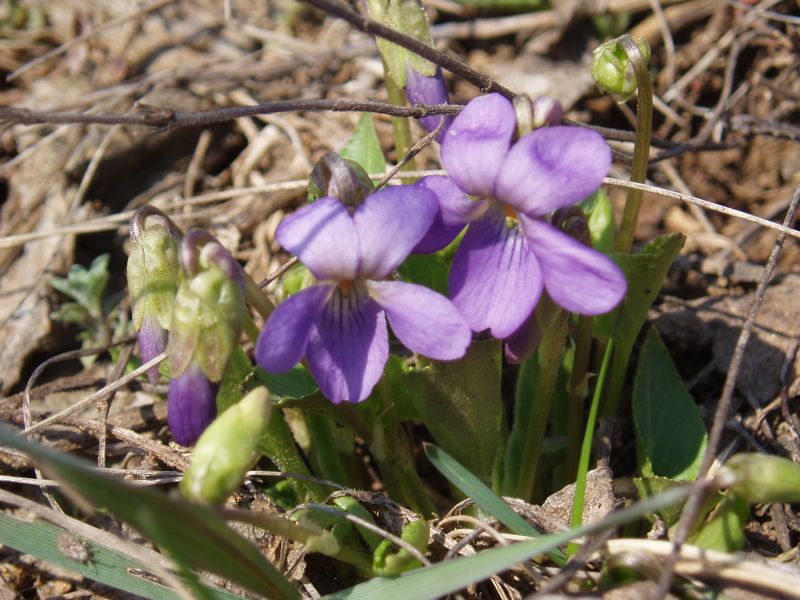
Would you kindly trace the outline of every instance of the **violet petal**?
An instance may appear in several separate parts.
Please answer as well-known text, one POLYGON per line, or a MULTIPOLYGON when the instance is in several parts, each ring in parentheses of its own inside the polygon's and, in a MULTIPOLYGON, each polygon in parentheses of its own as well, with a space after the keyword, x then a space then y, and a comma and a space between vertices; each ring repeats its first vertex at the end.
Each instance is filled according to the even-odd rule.
POLYGON ((608 312, 620 302, 625 294, 627 286, 625 276, 619 268, 610 258, 570 237, 549 224, 521 216, 525 235, 540 264, 545 287, 549 295, 556 303, 569 311, 584 315, 596 315, 608 312))
POLYGON ((582 200, 598 188, 609 171, 611 160, 610 149, 602 137, 594 131, 577 127, 558 126, 538 129, 520 139, 507 154, 495 184, 495 198, 507 203, 530 216, 543 216, 558 208, 574 204, 582 200))
POLYGON ((483 217, 470 225, 454 258, 449 280, 449 289, 453 302, 475 332, 489 328, 494 338, 503 339, 514 333, 529 315, 538 301, 542 290, 542 281, 539 266, 519 227, 510 228, 506 225, 502 210, 499 206, 495 206, 483 217))
POLYGON ((465 106, 448 130, 442 146, 442 161, 449 175, 460 188, 468 194, 480 197, 492 197, 494 188, 494 183, 504 161, 516 128, 515 114, 512 104, 500 94, 490 94, 475 98, 465 106))
POLYGON ((422 286, 398 281, 369 282, 368 287, 371 297, 385 310, 389 323, 398 339, 413 352, 438 360, 453 360, 463 357, 472 339, 471 331, 467 323, 449 300, 440 294, 422 286))
POLYGON ((358 274, 359 278, 370 279, 381 279, 393 271, 408 255, 430 228, 438 210, 438 203, 435 195, 427 189, 404 185, 384 188, 368 196, 364 203, 356 209, 353 219, 360 243, 361 265, 358 274))
MULTIPOLYGON (((157 319, 151 316, 145 316, 138 334, 138 342, 140 350, 140 356, 142 363, 146 363, 153 359, 165 351, 167 344, 167 331, 160 326, 157 319)), ((154 385, 160 377, 158 365, 148 369, 147 373, 149 381, 154 385)))
POLYGON ((168 424, 173 437, 178 444, 185 446, 192 446, 216 415, 216 387, 205 376, 197 363, 193 363, 178 377, 170 381, 168 392, 168 424))
POLYGON ((357 233, 351 217, 346 207, 336 198, 324 197, 286 217, 277 228, 275 239, 286 249, 297 256, 302 263, 306 265, 314 276, 318 278, 338 281, 355 279, 360 259, 357 233))
POLYGON ((504 354, 507 361, 512 364, 520 364, 526 359, 533 354, 541 341, 542 333, 538 325, 535 310, 531 314, 515 332, 505 339, 504 348, 504 354))
POLYGON ((291 296, 275 308, 260 335, 256 345, 256 362, 265 370, 272 373, 278 373, 288 371, 303 357, 313 324, 320 316, 335 285, 318 285, 309 287, 291 296))
POLYGON ((424 237, 414 249, 414 253, 426 253, 435 252, 444 248, 454 240, 468 222, 480 216, 488 207, 488 201, 478 201, 472 200, 463 193, 450 178, 436 175, 425 177, 414 185, 432 191, 437 197, 439 204, 439 209, 431 227, 424 237))
POLYGON ((388 337, 385 316, 379 305, 367 296, 365 291, 353 288, 346 297, 339 288, 335 290, 320 319, 314 324, 306 350, 309 367, 324 395, 334 403, 347 402, 357 403, 367 398, 382 375, 388 355, 388 337))
MULTIPOLYGON (((428 105, 447 104, 449 100, 446 84, 443 77, 441 69, 437 66, 435 76, 425 76, 416 71, 411 64, 407 62, 406 93, 407 97, 412 105, 428 105)), ((435 131, 443 118, 445 122, 436 138, 441 143, 454 118, 454 115, 435 115, 421 118, 420 123, 427 132, 435 131)))

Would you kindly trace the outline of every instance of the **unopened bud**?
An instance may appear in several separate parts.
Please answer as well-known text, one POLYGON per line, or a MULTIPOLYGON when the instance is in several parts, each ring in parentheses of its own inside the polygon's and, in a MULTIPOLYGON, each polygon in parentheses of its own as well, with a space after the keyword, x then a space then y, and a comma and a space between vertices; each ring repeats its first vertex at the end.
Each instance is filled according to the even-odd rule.
MULTIPOLYGON (((412 569, 422 566, 419 560, 404 547, 392 552, 393 545, 390 540, 383 540, 373 554, 373 570, 377 576, 395 576, 412 569)), ((416 549, 424 556, 427 550, 430 531, 427 521, 420 519, 409 523, 402 530, 401 539, 407 542, 416 549)))
POLYGON ((564 114, 562 105, 558 100, 548 96, 540 96, 535 99, 532 104, 533 116, 533 128, 535 129, 543 127, 560 125, 564 114))
MULTIPOLYGON (((622 102, 630 98, 636 90, 637 83, 631 59, 621 43, 621 37, 601 44, 593 53, 591 68, 591 74, 597 85, 604 91, 614 95, 622 102)), ((643 60, 646 64, 650 58, 650 47, 644 39, 640 39, 638 44, 632 44, 634 51, 637 45, 643 60)))
POLYGON ((332 197, 338 199, 348 207, 354 208, 361 204, 375 186, 366 171, 355 161, 345 158, 334 152, 328 152, 317 162, 312 171, 309 186, 310 199, 315 200, 322 197, 332 197))
POLYGON ((216 401, 217 386, 211 383, 197 364, 192 362, 179 376, 171 378, 168 393, 168 424, 173 437, 177 443, 187 447, 194 444, 205 429, 214 419, 216 415, 216 401))
POLYGON ((572 238, 588 246, 591 246, 591 233, 589 227, 588 221, 583 211, 577 206, 569 206, 557 210, 553 213, 552 222, 555 227, 559 228, 572 238))
POLYGON ((763 454, 738 454, 729 459, 721 469, 717 477, 719 484, 726 487, 746 500, 753 503, 789 503, 800 502, 800 466, 787 458, 763 454))
POLYGON ((180 254, 181 262, 186 278, 181 284, 175 299, 173 317, 167 350, 169 358, 171 377, 179 377, 191 363, 197 363, 211 382, 217 382, 221 380, 231 354, 238 343, 242 331, 245 306, 241 268, 232 256, 208 233, 194 229, 186 235, 181 244, 180 254), (202 249, 198 250, 198 246, 203 242, 202 249))
POLYGON ((184 475, 180 488, 183 495, 193 501, 216 504, 221 503, 240 486, 245 474, 258 458, 258 444, 266 429, 271 413, 271 405, 268 392, 265 387, 259 387, 250 392, 241 400, 226 410, 205 430, 197 441, 193 452, 191 465, 184 475))
MULTIPOLYGON (((127 265, 127 276, 132 308, 133 324, 139 332, 140 353, 143 362, 147 362, 162 352, 166 344, 166 331, 170 328, 174 300, 178 287, 178 246, 180 231, 165 214, 149 205, 137 210, 131 218, 131 252, 127 265)), ((155 366, 147 374, 154 383, 158 377, 158 370, 155 366)))
MULTIPOLYGON (((411 64, 407 64, 406 95, 413 106, 424 105, 449 104, 449 97, 445 81, 440 68, 437 67, 434 76, 427 76, 420 73, 411 64)), ((441 143, 447 130, 454 119, 454 115, 435 115, 421 118, 420 123, 425 130, 429 132, 435 131, 444 119, 444 123, 435 138, 441 143)))

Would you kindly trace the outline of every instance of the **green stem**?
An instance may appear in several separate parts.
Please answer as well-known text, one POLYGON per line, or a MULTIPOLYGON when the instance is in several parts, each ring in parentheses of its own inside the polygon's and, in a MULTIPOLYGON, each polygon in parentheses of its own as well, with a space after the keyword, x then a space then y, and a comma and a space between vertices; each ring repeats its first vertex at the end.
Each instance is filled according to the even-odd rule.
MULTIPOLYGON (((638 96, 636 137, 633 154, 633 160, 631 172, 631 181, 638 183, 644 183, 646 179, 649 157, 652 128, 652 88, 646 60, 637 44, 628 36, 623 36, 618 42, 626 52, 631 63, 637 80, 638 96)), ((629 189, 618 236, 616 242, 616 251, 626 253, 630 251, 638 219, 643 195, 643 191, 638 189, 629 189)))
MULTIPOLYGON (((406 156, 413 145, 412 140, 411 131, 408 118, 402 117, 392 117, 392 125, 396 151, 396 160, 400 161, 406 156)), ((407 100, 404 91, 394 80, 391 75, 389 70, 384 60, 385 83, 387 88, 388 98, 391 103, 400 106, 405 105, 407 100)), ((416 163, 413 158, 405 164, 401 170, 412 171, 416 170, 416 163)))
MULTIPOLYGON (((602 393, 614 348, 614 342, 612 338, 607 345, 594 393, 582 445, 574 496, 573 507, 570 522, 570 527, 577 527, 581 526, 584 505, 586 482, 594 432, 602 393)), ((568 556, 572 556, 577 551, 578 545, 570 544, 567 550, 568 556)))
POLYGON ((244 275, 246 301, 254 308, 265 321, 268 319, 271 313, 275 308, 273 304, 256 282, 246 273, 244 275))
POLYGON ((566 345, 567 326, 569 314, 560 310, 552 323, 546 329, 537 353, 539 367, 534 396, 531 400, 531 406, 528 412, 528 421, 524 425, 525 436, 520 459, 519 474, 516 489, 516 497, 527 500, 532 498, 545 435, 549 419, 557 379, 566 345))
POLYGON ((580 449, 580 438, 584 415, 584 392, 588 375, 589 360, 592 341, 592 317, 580 316, 578 320, 578 327, 575 344, 575 350, 569 384, 569 403, 567 419, 567 451, 565 463, 565 471, 569 482, 578 467, 580 449))

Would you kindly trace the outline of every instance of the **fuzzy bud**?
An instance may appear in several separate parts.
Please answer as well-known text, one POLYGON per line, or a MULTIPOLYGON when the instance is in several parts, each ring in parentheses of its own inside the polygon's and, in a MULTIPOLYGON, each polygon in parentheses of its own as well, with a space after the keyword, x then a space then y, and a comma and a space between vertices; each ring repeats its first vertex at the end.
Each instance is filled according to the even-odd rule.
POLYGON ((226 410, 202 433, 195 446, 190 467, 186 472, 180 486, 183 495, 192 501, 216 504, 221 503, 240 486, 245 474, 258 458, 258 443, 265 431, 271 414, 271 405, 268 392, 265 387, 259 387, 250 392, 241 400, 226 410))
POLYGON ((360 164, 352 160, 345 158, 334 152, 328 152, 317 163, 312 170, 309 187, 310 198, 314 200, 323 197, 331 197, 339 199, 342 203, 349 207, 356 207, 361 204, 374 187, 372 180, 360 164))
MULTIPOLYGON (((631 97, 636 90, 637 83, 631 59, 620 42, 620 37, 604 43, 594 50, 592 59, 591 72, 593 78, 600 89, 616 96, 622 103, 631 97)), ((640 39, 637 45, 645 63, 649 61, 650 55, 650 47, 644 39, 640 39)))
POLYGON ((749 502, 756 503, 791 503, 800 502, 800 466, 787 458, 763 454, 737 454, 727 461, 720 471, 717 478, 718 482, 749 502))

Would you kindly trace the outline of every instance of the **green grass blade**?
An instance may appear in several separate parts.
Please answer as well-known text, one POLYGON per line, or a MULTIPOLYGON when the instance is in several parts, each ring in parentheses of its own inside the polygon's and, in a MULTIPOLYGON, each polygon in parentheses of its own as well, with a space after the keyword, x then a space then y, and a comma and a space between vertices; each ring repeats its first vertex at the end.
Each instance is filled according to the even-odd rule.
MULTIPOLYGON (((432 444, 425 444, 424 448, 426 455, 431 462, 454 486, 471 499, 481 508, 502 523, 516 534, 537 537, 542 535, 529 523, 509 507, 504 500, 497 495, 474 475, 443 450, 432 444)), ((551 559, 563 565, 564 555, 560 550, 556 550, 551 553, 551 559)))
MULTIPOLYGON (((79 574, 87 578, 125 592, 154 600, 176 600, 180 597, 169 588, 130 573, 129 569, 141 569, 148 572, 147 567, 139 564, 124 554, 88 540, 83 540, 89 557, 86 561, 76 560, 59 549, 59 537, 68 533, 67 529, 42 521, 22 521, 0 512, 0 544, 31 555, 79 574)), ((205 588, 207 595, 218 600, 233 600, 238 597, 221 590, 205 588)))
POLYGON ((82 461, 19 437, 6 427, 0 427, 0 445, 12 447, 30 456, 46 471, 62 483, 64 491, 87 501, 93 507, 106 509, 138 530, 165 551, 181 566, 188 569, 203 569, 217 574, 250 590, 276 600, 292 600, 298 597, 296 589, 275 567, 271 565, 254 545, 236 533, 210 509, 168 496, 155 490, 131 485, 93 469, 82 461))
POLYGON ((534 556, 553 551, 576 537, 592 535, 606 529, 612 528, 640 518, 684 499, 694 487, 686 485, 668 491, 658 496, 638 503, 631 507, 610 515, 604 521, 557 534, 483 551, 471 556, 463 557, 410 571, 394 579, 377 578, 351 588, 325 596, 324 600, 384 600, 388 598, 395 600, 427 600, 453 593, 469 585, 486 579, 534 556))

